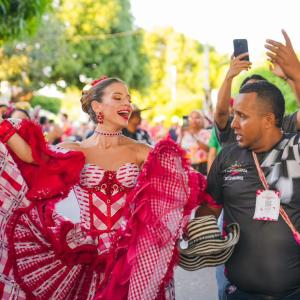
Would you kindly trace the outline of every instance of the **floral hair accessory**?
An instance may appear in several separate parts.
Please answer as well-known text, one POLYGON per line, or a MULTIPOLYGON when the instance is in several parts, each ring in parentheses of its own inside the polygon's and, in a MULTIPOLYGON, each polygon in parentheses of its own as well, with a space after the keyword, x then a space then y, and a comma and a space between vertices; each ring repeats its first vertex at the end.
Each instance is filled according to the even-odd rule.
POLYGON ((96 79, 91 82, 91 86, 93 87, 102 81, 107 79, 110 77, 108 77, 104 75, 105 76, 102 76, 98 79, 96 79))
POLYGON ((103 81, 107 79, 109 79, 109 77, 104 75, 102 76, 98 79, 93 80, 92 82, 83 87, 82 94, 83 94, 89 91, 90 89, 98 84, 103 81))

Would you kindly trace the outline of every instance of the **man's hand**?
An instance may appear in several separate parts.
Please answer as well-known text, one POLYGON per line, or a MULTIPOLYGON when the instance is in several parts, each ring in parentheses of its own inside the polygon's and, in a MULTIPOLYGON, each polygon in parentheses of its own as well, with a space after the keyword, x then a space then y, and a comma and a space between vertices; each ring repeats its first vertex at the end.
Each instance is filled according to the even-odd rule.
POLYGON ((248 70, 251 66, 252 63, 248 61, 242 60, 243 58, 248 56, 250 54, 248 53, 244 53, 242 54, 241 54, 236 57, 231 56, 231 60, 228 72, 227 71, 226 78, 228 79, 232 79, 238 75, 244 70, 248 70))
POLYGON ((271 63, 269 68, 272 73, 276 76, 281 78, 282 79, 287 80, 287 75, 283 72, 282 68, 276 63, 273 63, 272 65, 271 63))
POLYGON ((274 65, 278 65, 286 75, 287 77, 295 82, 298 81, 300 82, 300 63, 293 48, 290 38, 284 30, 281 30, 285 40, 285 45, 279 42, 269 39, 266 40, 265 48, 269 50, 266 54, 274 65))

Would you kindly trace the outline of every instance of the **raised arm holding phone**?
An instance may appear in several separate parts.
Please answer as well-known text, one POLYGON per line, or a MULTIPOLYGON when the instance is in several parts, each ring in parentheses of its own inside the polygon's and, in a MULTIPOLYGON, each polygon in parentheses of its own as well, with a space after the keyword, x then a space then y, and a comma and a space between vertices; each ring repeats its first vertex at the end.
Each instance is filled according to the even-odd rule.
POLYGON ((248 53, 244 53, 237 56, 236 57, 232 56, 231 59, 230 65, 224 80, 218 92, 216 109, 214 114, 215 122, 219 130, 223 130, 225 128, 230 116, 229 110, 231 94, 232 80, 244 70, 249 70, 252 64, 250 61, 242 60, 250 55, 248 53))

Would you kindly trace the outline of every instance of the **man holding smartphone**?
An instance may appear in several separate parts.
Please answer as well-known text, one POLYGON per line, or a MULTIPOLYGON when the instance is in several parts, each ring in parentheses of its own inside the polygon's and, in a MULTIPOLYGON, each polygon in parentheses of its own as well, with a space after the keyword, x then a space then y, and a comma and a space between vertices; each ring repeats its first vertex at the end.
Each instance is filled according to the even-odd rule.
MULTIPOLYGON (((284 108, 284 101, 274 86, 261 78, 250 78, 247 85, 241 88, 241 93, 235 104, 236 113, 230 129, 231 135, 227 135, 227 141, 239 143, 226 147, 213 165, 212 170, 208 176, 209 190, 216 200, 225 205, 225 222, 234 220, 240 224, 244 237, 240 240, 237 252, 228 263, 229 278, 233 284, 229 284, 223 299, 300 299, 299 269, 294 263, 299 263, 300 248, 294 239, 290 239, 290 247, 286 252, 281 246, 289 247, 283 240, 287 235, 291 238, 291 232, 282 234, 281 229, 288 228, 281 218, 275 226, 283 226, 280 230, 272 229, 272 222, 267 221, 262 225, 250 219, 256 205, 252 205, 256 187, 253 181, 259 179, 254 164, 253 158, 248 156, 251 151, 256 151, 261 164, 269 157, 269 162, 275 158, 271 153, 276 153, 276 161, 263 171, 274 172, 273 167, 286 164, 282 156, 278 155, 278 151, 289 152, 289 148, 283 149, 277 140, 282 141, 285 137, 278 126, 278 120, 264 129, 261 122, 266 115, 261 113, 268 106, 268 114, 278 115, 278 109, 283 116, 284 108), (260 106, 263 102, 268 103, 270 97, 274 91, 277 96, 273 96, 272 105, 260 106), (267 264, 264 255, 273 256, 274 263, 267 264), (282 267, 288 266, 288 270, 282 272, 277 270, 282 267), (256 141, 263 145, 261 149, 257 149, 256 141), (283 262, 292 258, 293 264, 283 262), (280 244, 273 246, 274 238, 280 244), (256 122, 248 122, 256 117, 256 122), (274 248, 281 249, 277 254, 274 248), (296 252, 290 253, 291 248, 296 252), (288 284, 294 288, 287 288, 288 284), (255 226, 263 226, 259 229, 255 226), (281 262, 276 265, 275 261, 281 262), (260 96, 270 94, 266 97, 260 96)), ((283 32, 286 41, 286 45, 268 39, 266 47, 270 52, 266 53, 274 64, 279 66, 294 85, 294 91, 300 100, 300 65, 287 34, 283 32)), ((247 53, 240 55, 232 60, 230 68, 220 91, 218 99, 219 105, 218 126, 225 128, 228 124, 230 116, 228 111, 232 80, 237 75, 243 70, 246 70, 252 65, 240 59, 247 53)), ((299 189, 298 175, 293 177, 288 173, 282 174, 284 168, 277 168, 274 174, 272 183, 283 189, 283 203, 289 202, 298 195, 295 189, 299 189), (288 185, 288 181, 293 182, 292 185, 288 185)), ((290 127, 297 131, 299 112, 294 114, 290 127)), ((299 232, 300 228, 299 217, 291 221, 299 232)), ((299 150, 299 143, 293 147, 295 156, 299 150)), ((299 167, 299 160, 291 170, 296 171, 299 167)), ((288 164, 298 160, 291 155, 288 164)), ((295 212, 297 216, 300 212, 300 207, 297 205, 295 212)), ((259 180, 255 182, 258 189, 261 184, 259 180)))
MULTIPOLYGON (((237 137, 237 142, 224 147, 214 162, 208 175, 208 191, 219 205, 224 205, 224 224, 238 223, 241 231, 240 239, 234 250, 232 255, 225 265, 229 282, 223 294, 224 300, 300 300, 300 204, 299 200, 300 186, 300 135, 284 134, 281 129, 285 105, 283 95, 277 87, 267 81, 258 81, 243 86, 234 103, 234 117, 231 125, 237 137), (282 209, 288 218, 284 219, 282 209)), ((297 75, 300 77, 300 67, 297 75)))

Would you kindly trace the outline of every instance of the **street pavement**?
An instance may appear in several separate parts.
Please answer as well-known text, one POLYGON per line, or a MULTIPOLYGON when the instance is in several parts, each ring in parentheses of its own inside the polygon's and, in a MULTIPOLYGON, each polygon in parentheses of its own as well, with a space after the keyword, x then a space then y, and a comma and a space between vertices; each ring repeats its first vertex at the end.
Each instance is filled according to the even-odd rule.
POLYGON ((175 290, 176 300, 217 300, 217 288, 215 276, 215 268, 207 268, 192 272, 188 272, 184 270, 177 266, 175 273, 175 290))

